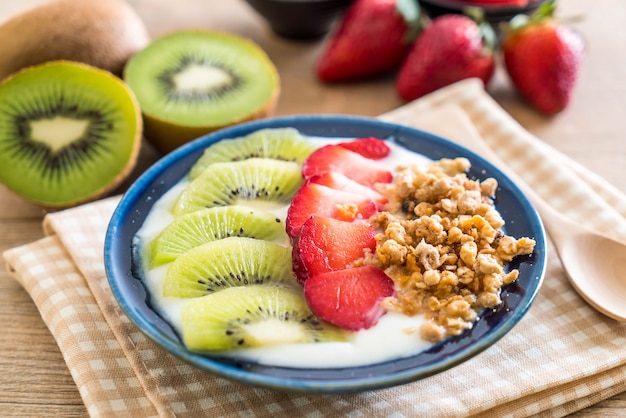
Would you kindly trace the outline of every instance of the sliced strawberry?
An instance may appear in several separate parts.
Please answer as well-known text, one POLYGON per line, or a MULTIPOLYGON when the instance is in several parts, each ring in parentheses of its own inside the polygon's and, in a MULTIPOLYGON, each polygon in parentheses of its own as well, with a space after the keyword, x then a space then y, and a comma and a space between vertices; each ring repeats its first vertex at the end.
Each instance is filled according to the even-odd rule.
POLYGON ((367 158, 376 160, 384 158, 388 156, 391 150, 384 140, 372 137, 346 142, 344 142, 337 144, 343 147, 359 154, 367 158))
POLYGON ((379 209, 382 209, 384 205, 388 202, 387 198, 372 188, 365 186, 340 173, 331 171, 323 174, 311 177, 307 181, 311 183, 321 184, 334 189, 357 194, 374 200, 378 205, 379 209))
POLYGON ((355 331, 369 328, 377 323, 379 318, 387 312, 380 304, 383 299, 395 294, 394 282, 380 269, 374 266, 356 267, 314 275, 307 279, 304 285, 304 295, 311 309, 317 316, 326 321, 342 328, 355 331))
POLYGON ((356 194, 334 189, 320 184, 311 183, 307 183, 298 190, 294 196, 287 213, 286 224, 286 231, 291 238, 295 237, 306 220, 314 215, 332 218, 350 222, 360 219, 366 220, 378 210, 376 202, 366 197, 356 194))
POLYGON ((302 226, 293 246, 293 261, 294 271, 300 282, 304 283, 308 277, 331 271, 344 269, 348 267, 355 261, 363 257, 367 248, 373 252, 376 246, 375 236, 376 232, 369 224, 349 222, 323 217, 311 216, 302 226))
POLYGON ((339 145, 335 144, 331 145, 327 145, 314 151, 304 162, 302 171, 305 179, 331 171, 339 172, 359 183, 371 187, 376 183, 389 183, 392 179, 392 173, 385 166, 378 162, 362 156, 339 145))

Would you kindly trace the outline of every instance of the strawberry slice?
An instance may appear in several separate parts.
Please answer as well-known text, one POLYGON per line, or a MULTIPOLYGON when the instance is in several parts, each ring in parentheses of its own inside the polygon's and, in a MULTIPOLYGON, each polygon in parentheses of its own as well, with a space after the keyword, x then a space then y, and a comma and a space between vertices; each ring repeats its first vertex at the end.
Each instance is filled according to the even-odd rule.
POLYGON ((392 173, 381 163, 365 157, 353 151, 346 149, 342 146, 337 144, 332 144, 320 148, 315 151, 304 161, 302 172, 305 179, 331 171, 339 172, 359 183, 371 187, 376 183, 389 183, 392 179, 392 173))
POLYGON ((323 273, 309 277, 304 284, 304 295, 310 308, 317 316, 326 321, 342 328, 355 331, 369 328, 377 323, 379 318, 387 312, 380 304, 383 299, 395 294, 394 282, 380 269, 374 266, 357 267, 323 273))
POLYGON ((363 185, 340 173, 331 171, 323 174, 314 176, 308 179, 307 182, 310 183, 320 184, 337 190, 353 193, 372 199, 377 203, 380 211, 388 201, 388 199, 380 193, 373 189, 363 185))
POLYGON ((297 191, 287 212, 286 225, 287 234, 292 238, 296 236, 304 222, 313 215, 337 219, 349 222, 361 219, 365 220, 377 212, 378 208, 376 202, 369 198, 356 194, 331 188, 320 184, 311 183, 307 183, 297 191))
POLYGON ((375 229, 368 224, 362 223, 347 222, 325 217, 311 216, 302 226, 293 246, 293 267, 297 277, 302 284, 307 278, 321 273, 348 268, 353 262, 363 257, 367 248, 374 253, 376 245, 375 229))
POLYGON ((391 150, 384 140, 372 137, 360 139, 354 141, 338 143, 342 147, 357 153, 367 158, 377 160, 387 157, 391 150))

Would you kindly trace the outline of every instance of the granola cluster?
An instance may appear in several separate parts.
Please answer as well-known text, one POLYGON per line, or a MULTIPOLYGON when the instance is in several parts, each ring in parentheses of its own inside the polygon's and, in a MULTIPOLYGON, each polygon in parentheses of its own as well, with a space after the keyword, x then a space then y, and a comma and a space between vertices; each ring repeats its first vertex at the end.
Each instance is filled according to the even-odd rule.
POLYGON ((495 307, 501 303, 500 288, 518 279, 518 270, 505 271, 505 265, 515 257, 532 253, 535 243, 534 239, 509 237, 502 232, 504 222, 493 201, 498 182, 492 178, 479 181, 469 179, 465 173, 471 166, 466 158, 435 160, 426 171, 414 166, 400 166, 393 182, 380 190, 390 201, 386 209, 371 218, 370 223, 381 232, 377 236, 376 252, 365 257, 362 263, 378 265, 394 280, 397 290, 396 296, 384 300, 384 308, 410 315, 424 313, 428 320, 420 331, 421 337, 434 343, 469 328, 482 309, 495 307))

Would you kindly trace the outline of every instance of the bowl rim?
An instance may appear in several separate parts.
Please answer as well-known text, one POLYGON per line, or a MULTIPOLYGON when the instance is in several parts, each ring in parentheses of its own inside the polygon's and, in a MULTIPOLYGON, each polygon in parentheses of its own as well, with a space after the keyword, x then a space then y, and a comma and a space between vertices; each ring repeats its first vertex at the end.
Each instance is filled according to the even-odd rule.
MULTIPOLYGON (((188 363, 216 375, 251 385, 275 389, 305 392, 330 393, 350 392, 384 388, 414 381, 436 374, 453 367, 477 355, 499 340, 515 326, 532 305, 543 282, 547 263, 545 230, 538 214, 523 192, 501 171, 476 153, 442 137, 414 128, 380 120, 373 117, 329 114, 305 114, 301 115, 275 117, 244 123, 210 133, 186 144, 164 156, 150 167, 130 186, 114 210, 105 235, 104 258, 106 277, 115 299, 126 315, 141 331, 158 345, 188 363), (116 261, 119 257, 130 256, 129 242, 120 242, 118 235, 130 217, 135 233, 141 225, 136 225, 132 217, 134 208, 144 198, 147 187, 151 187, 158 178, 181 160, 203 150, 209 145, 222 139, 238 137, 262 128, 297 126, 309 123, 341 123, 365 128, 380 129, 389 133, 389 137, 399 137, 403 135, 422 137, 449 150, 458 151, 459 156, 469 157, 473 166, 476 161, 489 168, 489 175, 497 178, 499 183, 503 180, 517 199, 534 230, 536 256, 532 264, 534 279, 532 287, 523 291, 520 301, 504 322, 489 330, 486 337, 460 350, 456 355, 448 356, 432 364, 372 376, 349 378, 350 371, 362 367, 352 367, 331 370, 346 372, 347 378, 316 378, 304 379, 256 373, 254 365, 239 361, 234 362, 189 351, 178 341, 165 334, 157 325, 166 322, 155 312, 145 316, 125 295, 121 280, 138 281, 132 271, 121 270, 116 261)), ((170 187, 178 181, 180 177, 171 181, 170 187)), ((407 361, 415 356, 408 356, 407 361)))

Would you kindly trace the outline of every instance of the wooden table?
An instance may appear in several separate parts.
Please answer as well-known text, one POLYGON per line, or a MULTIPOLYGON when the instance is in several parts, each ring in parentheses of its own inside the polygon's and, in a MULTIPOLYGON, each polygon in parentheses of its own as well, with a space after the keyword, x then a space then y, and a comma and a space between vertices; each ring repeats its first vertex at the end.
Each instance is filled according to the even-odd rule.
MULTIPOLYGON (((584 34, 588 46, 581 76, 572 103, 564 112, 553 118, 545 118, 521 102, 512 89, 503 71, 498 71, 489 90, 500 104, 531 132, 559 150, 593 170, 626 194, 626 30, 626 3, 622 0, 605 0, 598 2, 583 0, 561 0, 560 11, 561 16, 582 15, 583 19, 573 24, 584 34)), ((394 90, 392 76, 371 81, 343 85, 325 86, 315 81, 313 66, 321 50, 322 42, 292 42, 276 37, 259 17, 241 0, 130 0, 154 37, 177 28, 198 27, 227 30, 253 39, 265 49, 278 68, 282 78, 282 94, 277 111, 279 115, 305 113, 336 113, 374 116, 393 109, 402 104, 394 90)), ((0 416, 86 416, 87 412, 56 344, 29 296, 6 272, 5 265, 0 266, 0 403, 0 416)), ((40 223, 45 212, 0 187, 0 251, 36 240, 42 236, 40 223)), ((578 416, 619 415, 626 412, 626 392, 573 415, 578 416)), ((3 0, 0 4, 0 22, 24 9, 45 0, 3 0)), ((138 172, 152 162, 158 156, 148 147, 144 147, 138 172)))

